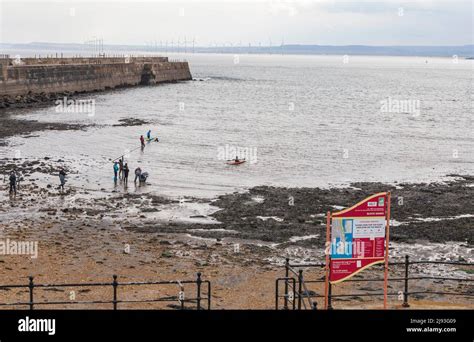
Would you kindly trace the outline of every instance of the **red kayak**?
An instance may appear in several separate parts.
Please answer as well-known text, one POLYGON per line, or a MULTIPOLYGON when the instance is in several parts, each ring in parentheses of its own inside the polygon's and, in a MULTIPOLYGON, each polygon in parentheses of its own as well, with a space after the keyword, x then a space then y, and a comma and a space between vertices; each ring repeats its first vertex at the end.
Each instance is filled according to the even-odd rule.
POLYGON ((237 161, 233 160, 232 161, 228 161, 227 164, 230 165, 239 165, 245 163, 245 160, 241 160, 237 161))

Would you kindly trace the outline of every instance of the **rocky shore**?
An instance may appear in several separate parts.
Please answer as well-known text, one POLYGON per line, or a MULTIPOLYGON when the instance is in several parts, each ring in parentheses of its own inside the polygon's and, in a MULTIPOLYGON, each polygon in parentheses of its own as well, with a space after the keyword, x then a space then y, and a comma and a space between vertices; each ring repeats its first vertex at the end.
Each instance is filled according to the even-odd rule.
POLYGON ((74 95, 74 93, 68 92, 63 92, 61 93, 55 93, 51 94, 43 93, 30 94, 20 95, 14 96, 4 95, 0 97, 0 112, 5 109, 26 108, 41 107, 39 106, 52 105, 57 100, 65 97, 69 97, 74 95))
MULTIPOLYGON (((282 266, 286 257, 295 262, 320 262, 324 260, 325 214, 328 210, 335 211, 351 205, 373 193, 387 190, 392 192, 391 256, 395 260, 401 260, 406 252, 415 260, 424 259, 472 262, 474 238, 473 215, 474 176, 451 175, 450 181, 430 184, 402 184, 358 183, 338 189, 254 187, 245 192, 224 195, 212 200, 192 198, 175 199, 157 196, 151 193, 130 193, 119 190, 111 192, 88 190, 68 184, 66 192, 59 191, 56 184, 46 184, 40 175, 49 175, 65 163, 60 160, 8 160, 0 166, 0 172, 4 174, 13 168, 21 171, 25 178, 16 197, 8 197, 6 183, 2 183, 0 200, 0 230, 3 238, 39 241, 39 259, 22 256, 3 255, 0 274, 6 283, 24 282, 28 275, 34 275, 39 282, 96 281, 117 274, 127 280, 176 279, 193 279, 198 270, 214 282, 214 308, 272 308, 274 304, 274 280, 283 275, 282 266)), ((463 297, 450 298, 433 295, 420 295, 413 298, 414 307, 473 306, 472 299, 463 297)), ((420 281, 412 284, 413 289, 449 290, 463 292, 474 291, 469 283, 436 282, 420 281)), ((455 266, 446 268, 424 268, 419 266, 412 271, 432 275, 470 277, 474 270, 455 266)), ((373 307, 375 302, 365 297, 356 297, 337 302, 339 307, 373 307)), ((377 291, 379 284, 347 283, 337 291, 377 291)), ((11 293, 0 291, 0 300, 6 300, 11 293)), ((394 299, 391 305, 398 308, 401 304, 394 299)), ((403 270, 393 269, 394 275, 400 275, 403 270)), ((397 290, 402 284, 393 284, 393 290, 397 290)), ((323 290, 315 285, 313 292, 323 290)), ((323 276, 314 270, 314 277, 323 276)), ((67 169, 73 175, 75 170, 67 169)))
MULTIPOLYGON (((458 241, 474 245, 474 199, 474 177, 452 175, 456 180, 443 183, 425 184, 402 184, 392 185, 377 183, 354 183, 351 187, 338 189, 300 188, 279 188, 263 186, 253 188, 245 193, 237 193, 221 196, 212 204, 222 209, 211 215, 221 223, 208 225, 200 225, 202 231, 197 234, 203 237, 231 237, 236 234, 224 231, 238 231, 240 238, 278 243, 287 243, 294 235, 303 236, 319 235, 317 238, 307 238, 294 243, 299 245, 323 247, 324 243, 325 227, 325 212, 336 211, 340 208, 351 206, 366 197, 377 192, 392 191, 392 217, 395 221, 391 236, 392 241, 409 243, 419 240, 426 240, 432 242, 458 241), (218 233, 214 232, 217 228, 223 228, 218 233), (208 234, 207 229, 213 232, 208 234)), ((140 231, 162 231, 170 229, 166 225, 150 226, 144 224, 140 231)))
POLYGON ((17 97, 6 96, 0 97, 0 146, 6 145, 5 139, 10 137, 19 135, 26 136, 32 133, 47 130, 72 130, 85 129, 88 125, 54 122, 41 122, 34 120, 25 120, 18 117, 22 108, 39 108, 53 105, 55 101, 67 97, 82 98, 84 95, 66 92, 55 94, 30 94, 23 96, 15 96, 17 97))

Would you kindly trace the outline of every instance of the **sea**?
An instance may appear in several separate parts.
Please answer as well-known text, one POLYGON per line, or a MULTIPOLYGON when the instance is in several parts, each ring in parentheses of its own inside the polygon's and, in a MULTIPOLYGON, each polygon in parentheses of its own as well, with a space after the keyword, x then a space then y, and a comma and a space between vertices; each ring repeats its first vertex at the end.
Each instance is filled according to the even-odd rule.
MULTIPOLYGON (((326 187, 346 186, 355 182, 383 182, 392 183, 444 181, 451 174, 474 174, 473 60, 452 58, 369 56, 349 56, 194 54, 168 54, 172 60, 188 60, 193 77, 193 81, 121 89, 85 95, 42 108, 16 110, 12 113, 19 119, 86 125, 83 130, 49 130, 8 138, 7 145, 0 148, 0 158, 42 159, 46 157, 59 161, 72 170, 67 184, 86 189, 125 192, 149 192, 162 196, 209 198, 262 185, 285 187, 326 187), (126 188, 113 182, 113 160, 123 155, 132 172, 137 166, 149 174, 148 185, 141 187, 130 185, 126 188), (139 139, 149 130, 160 142, 148 142, 142 151, 139 139), (237 156, 247 161, 239 165, 229 165, 227 161, 237 156), (127 119, 139 119, 145 123, 131 126, 123 124, 127 119), (85 111, 78 99, 90 102, 85 111)), ((56 184, 58 175, 42 175, 41 182, 56 184)))

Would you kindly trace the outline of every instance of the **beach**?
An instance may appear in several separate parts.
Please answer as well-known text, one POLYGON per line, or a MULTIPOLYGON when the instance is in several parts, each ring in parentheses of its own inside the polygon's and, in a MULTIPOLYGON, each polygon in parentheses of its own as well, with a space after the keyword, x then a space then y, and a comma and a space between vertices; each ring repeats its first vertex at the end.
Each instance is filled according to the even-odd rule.
MULTIPOLYGON (((7 178, 3 180, 0 196, 0 228, 3 239, 38 242, 37 259, 26 255, 3 255, 1 274, 4 284, 26 284, 30 275, 39 283, 64 283, 110 281, 114 273, 120 281, 182 280, 195 278, 198 271, 213 284, 212 307, 218 309, 274 309, 276 279, 284 276, 285 259, 304 264, 325 262, 326 212, 338 212, 377 192, 391 191, 390 260, 402 262, 407 254, 413 260, 473 262, 474 182, 472 158, 474 140, 468 129, 472 119, 463 84, 470 79, 463 74, 469 63, 453 66, 448 59, 437 59, 427 66, 415 58, 360 57, 347 67, 336 56, 243 56, 236 65, 229 56, 217 55, 208 60, 205 55, 192 57, 193 81, 161 86, 121 89, 79 96, 95 100, 95 115, 57 112, 54 106, 12 109, 0 111, 1 173, 6 176, 14 168, 22 177, 17 196, 9 197, 7 178), (428 82, 426 68, 442 80, 424 94, 416 112, 394 111, 393 99, 410 97, 409 93, 428 82), (129 183, 113 182, 112 162, 123 155, 132 168, 129 183), (133 182, 133 169, 138 166, 151 174, 146 184, 140 186, 133 182), (149 128, 160 141, 147 143, 145 149, 137 150, 139 139, 149 128), (59 191, 58 171, 63 168, 68 176, 65 191, 59 191), (341 89, 337 84, 348 72, 360 75, 341 89), (225 164, 237 153, 247 161, 237 167, 225 164), (405 90, 383 80, 394 77, 407 84, 405 90), (403 72, 410 64, 412 72, 403 72)), ((419 294, 410 298, 411 308, 473 308, 472 297, 419 294)), ((413 275, 471 279, 473 268, 453 265, 415 265, 413 275)), ((414 292, 423 290, 473 293, 469 282, 421 281, 412 283, 414 292)), ((355 296, 335 301, 335 308, 378 308, 382 302, 367 297, 355 296)), ((335 290, 366 293, 382 289, 380 284, 351 282, 338 286, 335 290)), ((70 294, 68 290, 42 291, 38 298, 65 300, 70 294)), ((27 295, 27 290, 1 290, 1 302, 27 295)), ((149 286, 140 292, 123 289, 126 298, 135 299, 154 294, 149 286)), ((74 294, 81 298, 110 296, 95 289, 74 294)), ((170 308, 164 304, 123 304, 123 308, 170 308)), ((307 270, 307 275, 319 279, 324 276, 322 269, 307 270)), ((381 276, 381 270, 374 269, 360 275, 381 276)), ((389 305, 401 309, 401 302, 393 296, 389 305)), ((403 276, 403 269, 391 268, 392 276, 403 276)), ((402 284, 396 283, 389 290, 402 291, 402 284)), ((315 285, 311 290, 320 294, 323 286, 315 285)), ((172 296, 177 289, 162 294, 172 296)))
MULTIPOLYGON (((390 255, 393 260, 400 261, 407 255, 416 260, 431 260, 461 262, 473 262, 472 200, 474 177, 453 176, 451 182, 431 184, 405 184, 389 185, 377 183, 354 184, 349 188, 334 189, 255 187, 246 192, 223 195, 215 199, 188 198, 179 200, 147 194, 97 193, 71 188, 62 193, 57 190, 55 183, 43 188, 27 178, 14 199, 2 197, 2 236, 15 241, 38 241, 38 258, 25 255, 6 255, 2 257, 4 266, 1 271, 4 284, 27 283, 27 276, 34 276, 37 283, 64 283, 109 281, 113 274, 119 275, 120 281, 177 280, 194 279, 198 271, 213 284, 213 307, 225 309, 272 309, 274 304, 275 279, 284 275, 285 258, 300 264, 324 262, 325 224, 325 213, 346 207, 369 194, 385 190, 392 191, 393 205, 390 255), (398 198, 404 198, 404 205, 397 205, 398 198)), ((463 297, 450 299, 434 295, 425 295, 411 300, 416 307, 473 307, 472 299, 463 297)), ((415 274, 469 278, 473 268, 456 266, 444 267, 434 265, 428 268, 418 267, 415 274)), ((459 285, 447 281, 438 283, 419 283, 414 287, 472 292, 472 287, 468 283, 459 285)), ((335 305, 343 308, 376 306, 374 301, 356 297, 335 305)), ((35 164, 25 164, 25 169, 35 167, 34 177, 54 171, 54 162, 42 161, 35 164)), ((378 285, 343 284, 342 290, 356 289, 376 290, 378 285)), ((60 289, 54 296, 64 299, 68 292, 60 289)), ((322 276, 322 270, 314 270, 307 273, 315 277, 322 276)), ((130 298, 138 298, 148 292, 129 293, 130 298)), ((51 294, 46 292, 40 296, 51 299, 51 294)), ((93 291, 80 296, 99 295, 93 291)), ((394 301, 391 305, 398 308, 401 303, 394 301)), ((401 274, 402 270, 393 269, 394 274, 401 274)), ((12 292, 2 292, 6 299, 12 292)), ((141 308, 153 308, 144 303, 141 308)))

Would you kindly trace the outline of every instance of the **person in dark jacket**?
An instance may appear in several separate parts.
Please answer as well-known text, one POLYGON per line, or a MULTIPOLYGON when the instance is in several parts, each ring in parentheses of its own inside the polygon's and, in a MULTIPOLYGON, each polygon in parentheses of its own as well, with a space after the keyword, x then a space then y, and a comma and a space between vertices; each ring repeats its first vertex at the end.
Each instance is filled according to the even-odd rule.
POLYGON ((137 167, 134 172, 135 173, 135 177, 134 182, 136 183, 138 179, 139 181, 141 173, 142 172, 140 167, 137 167))
POLYGON ((139 179, 139 183, 140 185, 144 185, 145 184, 149 174, 146 172, 142 172, 140 175, 139 179))
POLYGON ((125 185, 127 182, 128 184, 128 180, 129 170, 128 163, 125 163, 124 167, 123 168, 123 177, 125 185))
POLYGON ((17 177, 15 172, 13 170, 10 174, 9 178, 10 184, 10 189, 9 193, 12 194, 12 192, 15 196, 17 192, 16 189, 17 177))
POLYGON ((61 169, 59 173, 60 184, 60 188, 63 190, 64 190, 64 186, 66 182, 66 174, 64 170, 65 169, 61 169))

